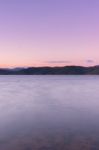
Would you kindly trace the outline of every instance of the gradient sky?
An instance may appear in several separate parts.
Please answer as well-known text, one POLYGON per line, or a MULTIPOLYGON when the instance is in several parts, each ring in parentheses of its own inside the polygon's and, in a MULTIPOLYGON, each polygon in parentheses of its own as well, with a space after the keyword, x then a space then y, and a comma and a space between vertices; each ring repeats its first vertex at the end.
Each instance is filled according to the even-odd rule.
POLYGON ((99 65, 99 0, 0 0, 0 67, 33 66, 42 66, 46 65, 50 66, 65 65, 83 65, 87 66, 94 65, 99 65))

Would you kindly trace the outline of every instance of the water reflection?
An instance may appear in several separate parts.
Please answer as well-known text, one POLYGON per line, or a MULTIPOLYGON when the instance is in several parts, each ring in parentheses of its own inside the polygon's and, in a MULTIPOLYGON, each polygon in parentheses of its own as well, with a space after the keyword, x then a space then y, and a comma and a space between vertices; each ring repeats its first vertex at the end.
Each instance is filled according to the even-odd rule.
POLYGON ((98 92, 99 86, 99 80, 98 76, 0 76, 0 121, 1 119, 0 126, 0 150, 53 150, 51 149, 58 150, 94 150, 99 149, 99 122, 98 118, 99 114, 99 96, 98 92))

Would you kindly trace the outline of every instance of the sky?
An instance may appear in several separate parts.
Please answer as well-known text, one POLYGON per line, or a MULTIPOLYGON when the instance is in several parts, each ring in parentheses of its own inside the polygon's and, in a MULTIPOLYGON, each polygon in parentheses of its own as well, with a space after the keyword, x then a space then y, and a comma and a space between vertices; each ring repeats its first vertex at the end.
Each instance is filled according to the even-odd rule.
POLYGON ((99 0, 0 0, 0 67, 15 67, 38 66, 54 66, 75 65, 82 65, 84 66, 99 65, 99 0))

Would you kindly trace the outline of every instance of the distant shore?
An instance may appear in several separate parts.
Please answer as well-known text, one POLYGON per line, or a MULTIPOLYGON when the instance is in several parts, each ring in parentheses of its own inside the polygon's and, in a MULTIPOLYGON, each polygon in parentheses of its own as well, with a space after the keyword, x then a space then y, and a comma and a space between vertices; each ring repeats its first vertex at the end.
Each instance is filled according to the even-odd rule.
POLYGON ((99 75, 99 66, 92 66, 88 67, 80 66, 71 66, 55 67, 51 67, 47 66, 49 67, 36 67, 20 68, 12 68, 14 69, 6 68, 0 68, 0 75, 99 75))

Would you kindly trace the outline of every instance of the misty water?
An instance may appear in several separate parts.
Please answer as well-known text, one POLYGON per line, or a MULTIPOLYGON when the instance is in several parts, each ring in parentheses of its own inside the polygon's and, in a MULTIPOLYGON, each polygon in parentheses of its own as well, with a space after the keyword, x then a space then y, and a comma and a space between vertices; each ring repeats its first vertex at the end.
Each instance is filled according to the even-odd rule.
POLYGON ((0 150, 99 150, 99 76, 65 76, 64 75, 60 76, 41 76, 0 76, 0 150))

